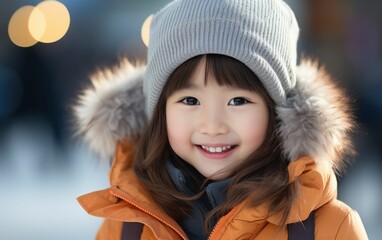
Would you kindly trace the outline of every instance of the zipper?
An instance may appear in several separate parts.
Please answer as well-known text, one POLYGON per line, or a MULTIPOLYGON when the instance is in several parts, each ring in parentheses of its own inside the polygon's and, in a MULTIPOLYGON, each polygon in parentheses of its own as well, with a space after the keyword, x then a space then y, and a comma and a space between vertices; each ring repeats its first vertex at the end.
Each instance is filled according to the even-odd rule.
POLYGON ((229 216, 233 214, 235 215, 237 211, 238 211, 240 206, 239 205, 235 207, 228 213, 228 214, 219 219, 219 220, 214 227, 211 232, 208 238, 208 240, 212 240, 215 232, 216 232, 216 230, 220 228, 220 224, 221 226, 223 222, 227 222, 226 221, 225 219, 229 217, 229 216))
POLYGON ((155 214, 149 211, 148 211, 129 199, 128 199, 120 194, 113 191, 114 190, 109 190, 109 193, 116 197, 117 197, 125 201, 135 207, 153 217, 169 227, 175 231, 182 239, 187 240, 189 239, 183 235, 177 228, 172 225, 155 214))
POLYGON ((214 227, 211 232, 208 238, 208 240, 212 240, 212 235, 213 237, 214 233, 219 225, 220 225, 222 221, 221 222, 221 218, 214 227))

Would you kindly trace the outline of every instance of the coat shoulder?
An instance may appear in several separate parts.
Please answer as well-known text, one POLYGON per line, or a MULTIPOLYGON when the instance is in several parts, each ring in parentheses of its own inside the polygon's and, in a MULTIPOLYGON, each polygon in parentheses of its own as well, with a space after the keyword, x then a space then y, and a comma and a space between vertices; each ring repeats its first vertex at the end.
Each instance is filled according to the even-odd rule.
POLYGON ((122 232, 123 222, 110 219, 105 219, 102 224, 98 231, 96 238, 96 240, 120 240, 122 235, 122 232))
POLYGON ((316 239, 330 239, 343 240, 347 239, 352 240, 361 240, 368 239, 366 232, 361 219, 358 213, 346 204, 336 199, 329 202, 316 210, 315 231, 316 239))

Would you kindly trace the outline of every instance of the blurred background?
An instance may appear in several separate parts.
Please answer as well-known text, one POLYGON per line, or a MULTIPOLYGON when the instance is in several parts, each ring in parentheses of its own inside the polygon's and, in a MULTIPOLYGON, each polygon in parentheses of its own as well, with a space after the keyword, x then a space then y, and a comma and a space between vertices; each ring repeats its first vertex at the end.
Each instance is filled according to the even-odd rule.
MULTIPOLYGON (((77 139, 72 137, 73 131, 71 109, 80 90, 89 85, 89 75, 99 68, 107 67, 117 63, 120 58, 127 57, 132 60, 146 60, 146 47, 140 35, 144 21, 170 0, 118 0, 110 1, 92 0, 70 1, 13 0, 0 2, 0 236, 0 240, 35 239, 93 239, 101 220, 87 215, 74 199, 81 194, 107 187, 108 165, 93 154, 77 139), (31 25, 31 18, 36 23, 31 25)), ((382 138, 382 14, 382 0, 288 0, 296 14, 301 28, 299 47, 300 54, 317 58, 346 90, 351 97, 360 130, 354 136, 358 154, 344 176, 339 179, 339 198, 358 211, 362 218, 370 239, 378 239, 382 234, 380 223, 382 213, 381 194, 382 172, 382 150, 380 142, 382 138)))

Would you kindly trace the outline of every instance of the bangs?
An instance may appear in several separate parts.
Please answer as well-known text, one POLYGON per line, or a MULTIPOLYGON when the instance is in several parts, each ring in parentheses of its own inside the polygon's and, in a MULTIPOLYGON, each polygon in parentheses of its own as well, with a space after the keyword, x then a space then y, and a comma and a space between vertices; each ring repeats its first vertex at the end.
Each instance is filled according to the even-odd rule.
POLYGON ((263 88, 262 84, 258 78, 246 65, 239 61, 231 57, 223 55, 211 54, 206 55, 205 84, 207 84, 209 78, 207 77, 211 76, 215 77, 217 83, 221 86, 230 86, 249 90, 257 92, 260 91, 260 88, 263 88))
POLYGON ((219 86, 231 86, 237 88, 245 89, 259 93, 266 98, 268 94, 257 76, 243 63, 231 57, 217 54, 207 54, 205 55, 198 55, 188 60, 179 66, 170 76, 163 90, 164 97, 167 98, 176 91, 186 87, 190 82, 191 77, 198 66, 198 65, 204 56, 206 58, 205 71, 205 77, 204 81, 205 85, 213 78, 219 86))

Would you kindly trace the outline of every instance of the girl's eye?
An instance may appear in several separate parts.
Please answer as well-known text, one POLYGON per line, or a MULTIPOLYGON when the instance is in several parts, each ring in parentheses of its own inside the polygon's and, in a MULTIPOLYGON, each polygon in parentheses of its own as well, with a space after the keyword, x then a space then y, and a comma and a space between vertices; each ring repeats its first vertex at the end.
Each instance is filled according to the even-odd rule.
POLYGON ((200 104, 199 100, 193 97, 187 97, 185 98, 184 98, 180 101, 183 103, 187 105, 198 105, 200 104))
POLYGON ((242 97, 237 97, 232 99, 231 99, 228 104, 229 105, 238 106, 236 105, 241 105, 245 104, 249 102, 248 100, 242 97))

